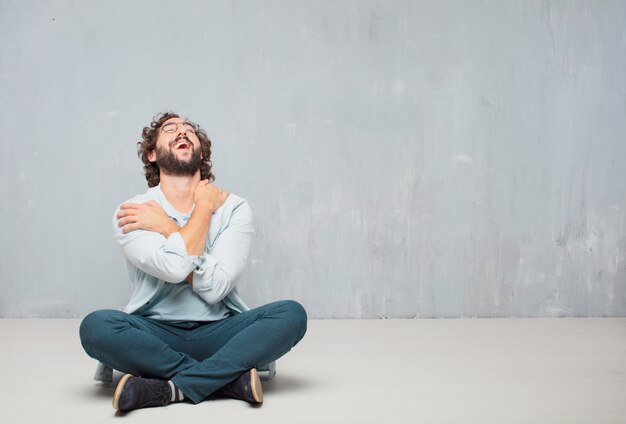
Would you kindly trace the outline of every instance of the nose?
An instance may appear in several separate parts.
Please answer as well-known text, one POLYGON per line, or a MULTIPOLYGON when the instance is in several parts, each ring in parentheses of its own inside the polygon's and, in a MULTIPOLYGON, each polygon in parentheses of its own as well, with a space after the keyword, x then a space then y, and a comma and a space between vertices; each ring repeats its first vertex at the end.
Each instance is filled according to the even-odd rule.
POLYGON ((176 129, 177 133, 177 137, 179 137, 183 135, 186 136, 188 135, 188 131, 184 123, 177 123, 177 127, 176 129))

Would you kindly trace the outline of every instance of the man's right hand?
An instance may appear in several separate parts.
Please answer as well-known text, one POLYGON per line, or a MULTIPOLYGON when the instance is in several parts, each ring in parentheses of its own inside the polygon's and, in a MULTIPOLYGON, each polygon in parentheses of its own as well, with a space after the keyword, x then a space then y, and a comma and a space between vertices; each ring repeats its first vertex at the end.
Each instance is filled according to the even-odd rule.
POLYGON ((197 207, 206 208, 209 213, 213 213, 223 205, 230 193, 228 191, 220 189, 214 185, 210 184, 208 180, 201 180, 198 184, 195 191, 194 200, 197 207))

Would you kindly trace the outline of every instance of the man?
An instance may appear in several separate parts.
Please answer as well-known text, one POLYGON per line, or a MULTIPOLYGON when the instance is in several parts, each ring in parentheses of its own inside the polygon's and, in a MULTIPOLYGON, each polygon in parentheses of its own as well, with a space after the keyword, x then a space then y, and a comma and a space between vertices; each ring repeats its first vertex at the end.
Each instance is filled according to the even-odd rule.
POLYGON ((173 113, 156 115, 150 126, 144 128, 138 148, 150 190, 119 206, 113 220, 114 236, 125 256, 133 290, 130 300, 124 311, 100 310, 87 315, 80 325, 80 339, 87 354, 104 364, 125 373, 114 392, 113 407, 121 412, 144 407, 162 406, 185 399, 197 404, 213 393, 260 404, 264 400, 257 369, 261 366, 271 363, 289 351, 305 335, 307 318, 304 308, 295 301, 279 301, 250 310, 238 296, 236 285, 247 261, 253 232, 251 210, 246 200, 213 185, 210 156, 211 143, 205 132, 196 125, 173 113))

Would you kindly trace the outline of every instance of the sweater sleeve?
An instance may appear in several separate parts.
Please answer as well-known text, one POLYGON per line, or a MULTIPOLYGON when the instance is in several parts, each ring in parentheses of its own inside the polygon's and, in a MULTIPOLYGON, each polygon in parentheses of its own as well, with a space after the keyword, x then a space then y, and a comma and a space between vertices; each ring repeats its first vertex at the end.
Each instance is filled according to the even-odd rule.
POLYGON ((183 238, 177 231, 166 238, 159 233, 143 230, 136 230, 124 234, 118 224, 116 217, 117 210, 113 218, 113 226, 114 238, 122 250, 125 257, 135 266, 142 271, 157 278, 170 283, 178 283, 184 281, 187 276, 202 263, 202 257, 188 256, 183 238))
POLYGON ((247 202, 243 200, 233 211, 228 224, 217 236, 209 253, 205 253, 198 261, 193 276, 193 290, 209 304, 216 304, 229 294, 236 285, 246 265, 250 250, 254 230, 251 210, 247 202))

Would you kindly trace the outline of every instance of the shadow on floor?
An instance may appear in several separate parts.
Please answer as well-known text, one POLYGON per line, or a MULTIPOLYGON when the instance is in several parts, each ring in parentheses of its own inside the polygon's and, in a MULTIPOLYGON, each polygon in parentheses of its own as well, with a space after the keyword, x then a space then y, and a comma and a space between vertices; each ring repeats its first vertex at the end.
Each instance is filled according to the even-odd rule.
MULTIPOLYGON (((305 381, 307 380, 284 374, 277 374, 275 378, 269 381, 262 381, 263 392, 269 394, 277 394, 307 389, 311 387, 311 382, 305 381)), ((89 389, 82 392, 82 394, 92 398, 103 398, 112 399, 116 388, 123 374, 114 371, 112 383, 93 382, 93 384, 89 389)), ((212 396, 207 400, 222 400, 222 397, 212 396)))
POLYGON ((263 381, 262 383, 263 391, 266 393, 275 393, 290 392, 304 389, 305 388, 309 388, 311 384, 305 380, 300 378, 294 377, 290 375, 280 374, 278 373, 275 378, 269 381, 263 381))

